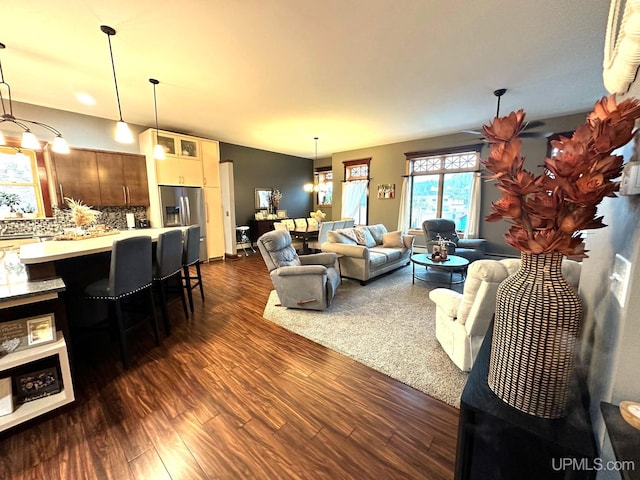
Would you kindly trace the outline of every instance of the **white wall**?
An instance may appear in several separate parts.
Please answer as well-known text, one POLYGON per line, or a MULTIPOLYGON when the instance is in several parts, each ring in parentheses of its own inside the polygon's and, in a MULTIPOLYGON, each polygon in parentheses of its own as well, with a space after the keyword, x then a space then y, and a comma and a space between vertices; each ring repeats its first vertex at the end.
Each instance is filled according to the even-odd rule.
MULTIPOLYGON (((605 440, 605 427, 599 410, 601 400, 616 404, 624 400, 640 401, 640 384, 637 373, 640 362, 640 285, 640 241, 640 196, 621 196, 617 198, 605 198, 597 210, 604 218, 605 228, 593 231, 588 235, 586 244, 589 258, 584 261, 580 282, 580 292, 585 308, 582 354, 589 368, 588 384, 591 397, 591 414, 597 440, 603 448, 602 456, 613 460, 611 449, 605 440), (632 263, 631 274, 626 303, 620 306, 609 288, 616 252, 632 263)), ((638 156, 632 147, 625 151, 625 158, 638 156)), ((598 478, 609 478, 603 475, 598 478)))

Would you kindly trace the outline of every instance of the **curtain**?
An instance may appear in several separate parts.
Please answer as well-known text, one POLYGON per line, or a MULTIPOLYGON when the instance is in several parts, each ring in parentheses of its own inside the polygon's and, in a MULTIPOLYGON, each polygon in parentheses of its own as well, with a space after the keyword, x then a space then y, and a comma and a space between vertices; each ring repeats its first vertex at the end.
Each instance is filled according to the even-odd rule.
POLYGON ((366 194, 367 186, 368 182, 364 181, 349 181, 344 183, 342 190, 342 207, 341 218, 355 218, 363 198, 366 194))
POLYGON ((398 220, 398 230, 402 232, 407 232, 410 227, 410 196, 408 190, 409 181, 409 177, 404 177, 403 179, 400 198, 400 204, 398 220))
POLYGON ((468 218, 465 231, 465 238, 471 239, 478 238, 479 234, 481 201, 481 172, 473 172, 473 179, 470 194, 470 202, 468 218))

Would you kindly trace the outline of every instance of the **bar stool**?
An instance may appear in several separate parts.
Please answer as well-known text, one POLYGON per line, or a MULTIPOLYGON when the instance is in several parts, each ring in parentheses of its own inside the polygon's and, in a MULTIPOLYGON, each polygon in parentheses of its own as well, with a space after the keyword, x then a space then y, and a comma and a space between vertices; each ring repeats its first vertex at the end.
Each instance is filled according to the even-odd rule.
POLYGON ((200 268, 200 260, 199 256, 200 250, 200 225, 192 225, 185 230, 184 235, 182 265, 184 279, 189 301, 190 309, 193 314, 194 308, 192 291, 195 287, 199 286, 203 303, 205 299, 200 268), (190 269, 191 266, 195 266, 196 271, 196 275, 192 277, 190 269), (192 280, 197 280, 192 284, 192 280))
POLYGON ((182 302, 185 318, 188 319, 188 314, 187 307, 184 295, 184 287, 182 279, 183 237, 181 230, 176 229, 160 234, 158 237, 156 256, 156 260, 154 268, 153 282, 159 290, 162 313, 166 335, 170 335, 170 324, 167 305, 167 296, 169 284, 169 280, 173 279, 177 280, 178 293, 182 302))
POLYGON ((152 287, 152 244, 151 237, 133 237, 113 242, 110 263, 109 277, 98 280, 85 287, 83 298, 92 301, 106 301, 109 306, 109 322, 117 332, 119 340, 123 365, 126 370, 130 364, 128 350, 128 334, 146 322, 149 316, 155 338, 156 346, 160 344, 158 325, 155 314, 152 287), (146 290, 149 312, 142 312, 141 318, 134 322, 125 320, 123 305, 125 298, 146 290))
POLYGON ((250 227, 248 226, 237 226, 236 229, 236 237, 237 245, 243 249, 245 256, 249 256, 249 253, 247 252, 246 245, 248 244, 252 251, 252 253, 255 253, 255 250, 249 237, 247 232, 249 231, 250 227))

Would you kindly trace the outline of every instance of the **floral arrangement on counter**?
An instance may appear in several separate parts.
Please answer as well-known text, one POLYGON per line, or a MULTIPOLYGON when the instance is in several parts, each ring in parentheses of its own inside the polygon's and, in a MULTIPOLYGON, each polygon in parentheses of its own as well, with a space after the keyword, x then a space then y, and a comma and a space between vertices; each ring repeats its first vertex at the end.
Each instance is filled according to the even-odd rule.
POLYGON ((310 217, 320 222, 326 217, 326 213, 322 212, 319 208, 318 210, 314 212, 310 212, 310 217))
POLYGON ((545 172, 537 177, 523 168, 524 158, 521 154, 522 141, 517 138, 523 127, 524 111, 511 112, 508 116, 497 118, 488 126, 483 127, 485 136, 491 144, 490 156, 481 162, 496 181, 502 197, 492 204, 492 213, 486 217, 487 221, 506 220, 512 224, 505 236, 506 242, 520 251, 531 253, 557 252, 574 257, 587 257, 581 230, 605 227, 602 216, 597 216, 597 206, 605 196, 615 197, 620 183, 614 180, 622 173, 623 157, 610 153, 632 140, 635 120, 640 118, 640 101, 630 98, 617 104, 613 94, 596 102, 593 110, 570 138, 563 137, 552 142, 552 147, 558 152, 544 160, 545 172))
POLYGON ((96 222, 96 218, 100 213, 100 212, 85 204, 82 201, 71 198, 65 197, 66 202, 70 209, 72 218, 74 222, 79 228, 96 222))

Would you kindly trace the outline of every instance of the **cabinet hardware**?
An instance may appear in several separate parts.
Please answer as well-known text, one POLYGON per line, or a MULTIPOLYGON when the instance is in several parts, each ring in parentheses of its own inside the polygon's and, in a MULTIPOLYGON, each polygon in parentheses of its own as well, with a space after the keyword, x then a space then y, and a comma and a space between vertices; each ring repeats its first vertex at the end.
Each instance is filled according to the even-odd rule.
POLYGON ((59 187, 61 198, 61 204, 65 203, 64 202, 64 195, 63 190, 63 186, 60 182, 59 187))
POLYGON ((127 198, 126 189, 124 185, 122 185, 124 200, 124 204, 127 205, 127 198))

